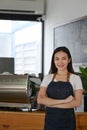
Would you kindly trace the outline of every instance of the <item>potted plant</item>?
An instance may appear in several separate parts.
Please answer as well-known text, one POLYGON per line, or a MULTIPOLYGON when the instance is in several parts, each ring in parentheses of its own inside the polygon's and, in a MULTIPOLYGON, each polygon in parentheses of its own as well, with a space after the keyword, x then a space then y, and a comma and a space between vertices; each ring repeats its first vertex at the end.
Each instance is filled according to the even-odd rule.
POLYGON ((81 80, 82 80, 83 90, 84 88, 84 93, 87 93, 87 67, 83 68, 85 67, 79 67, 81 80))
POLYGON ((80 71, 80 76, 81 78, 84 91, 83 93, 84 97, 84 111, 87 112, 87 67, 83 68, 85 67, 79 67, 80 71))

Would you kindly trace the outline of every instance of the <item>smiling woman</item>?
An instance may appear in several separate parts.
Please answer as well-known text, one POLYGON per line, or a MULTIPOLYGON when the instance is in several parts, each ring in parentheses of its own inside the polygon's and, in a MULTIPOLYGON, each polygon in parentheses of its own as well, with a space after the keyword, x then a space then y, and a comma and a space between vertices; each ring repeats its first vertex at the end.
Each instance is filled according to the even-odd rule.
POLYGON ((72 58, 70 52, 67 47, 62 46, 55 49, 52 56, 50 72, 47 76, 45 76, 41 84, 41 85, 37 100, 39 104, 45 105, 46 107, 46 114, 45 119, 44 130, 66 130, 76 130, 76 121, 75 117, 74 108, 78 107, 81 105, 82 101, 82 84, 81 80, 79 76, 75 74, 72 65, 72 58))

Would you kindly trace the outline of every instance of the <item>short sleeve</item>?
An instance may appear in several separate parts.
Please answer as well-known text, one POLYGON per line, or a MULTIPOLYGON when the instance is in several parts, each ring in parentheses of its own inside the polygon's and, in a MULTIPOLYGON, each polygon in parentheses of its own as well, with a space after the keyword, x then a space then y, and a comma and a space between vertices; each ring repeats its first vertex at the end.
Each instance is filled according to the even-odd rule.
POLYGON ((40 87, 43 87, 41 86, 46 87, 48 86, 48 85, 52 80, 53 74, 49 74, 45 76, 42 81, 40 87))
POLYGON ((73 74, 71 77, 70 81, 72 85, 74 90, 81 89, 83 90, 82 82, 80 76, 78 75, 73 74))

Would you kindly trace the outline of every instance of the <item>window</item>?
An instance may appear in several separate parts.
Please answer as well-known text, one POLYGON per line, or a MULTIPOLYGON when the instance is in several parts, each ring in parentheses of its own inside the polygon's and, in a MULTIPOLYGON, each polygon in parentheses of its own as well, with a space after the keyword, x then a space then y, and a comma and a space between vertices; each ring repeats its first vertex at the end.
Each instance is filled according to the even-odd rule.
POLYGON ((38 73, 41 73, 42 65, 41 67, 42 51, 42 22, 30 21, 12 20, 0 20, 0 48, 2 48, 2 50, 0 54, 0 57, 14 57, 15 61, 15 73, 18 74, 23 74, 27 73, 30 74, 35 73, 33 74, 38 75, 38 73))

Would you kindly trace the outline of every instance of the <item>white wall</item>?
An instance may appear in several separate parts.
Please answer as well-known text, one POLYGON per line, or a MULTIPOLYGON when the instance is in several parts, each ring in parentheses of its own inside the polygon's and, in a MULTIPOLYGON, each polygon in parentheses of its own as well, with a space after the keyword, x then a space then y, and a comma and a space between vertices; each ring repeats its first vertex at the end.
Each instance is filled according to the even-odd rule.
POLYGON ((46 2, 46 14, 45 29, 45 59, 44 57, 45 61, 45 65, 44 63, 45 69, 44 75, 45 74, 47 74, 49 70, 50 66, 51 54, 52 56, 53 48, 53 30, 55 27, 66 23, 77 19, 79 18, 87 15, 87 0, 46 0, 47 4, 46 2))

